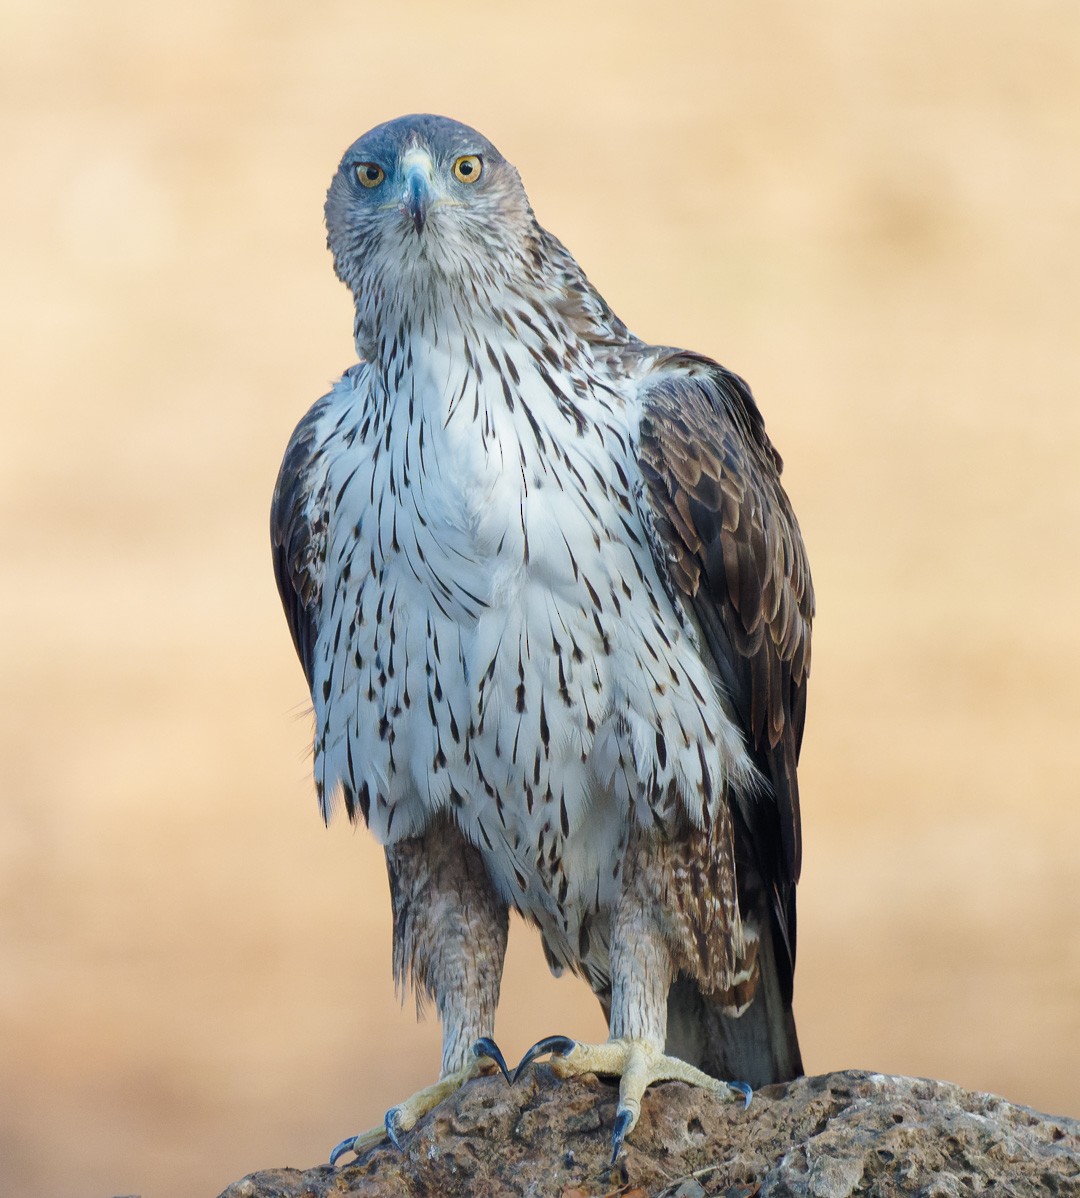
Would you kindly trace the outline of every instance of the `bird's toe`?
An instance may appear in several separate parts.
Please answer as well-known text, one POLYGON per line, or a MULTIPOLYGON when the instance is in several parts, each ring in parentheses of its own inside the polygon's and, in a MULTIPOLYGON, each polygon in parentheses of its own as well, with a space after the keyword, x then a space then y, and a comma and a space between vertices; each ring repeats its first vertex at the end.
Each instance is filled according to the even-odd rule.
POLYGON ((340 1158, 349 1153, 355 1152, 355 1147, 356 1136, 350 1136, 337 1144, 332 1150, 329 1157, 329 1165, 335 1166, 340 1158))
POLYGON ((384 1125, 387 1138, 400 1151, 404 1151, 401 1138, 409 1131, 414 1124, 414 1120, 410 1119, 402 1104, 389 1109, 384 1118, 384 1125))
POLYGON ((484 1036, 478 1039, 472 1046, 472 1056, 478 1060, 489 1059, 495 1063, 509 1085, 513 1080, 509 1072, 502 1052, 492 1038, 484 1036))
POLYGON ((631 1109, 620 1106, 616 1114, 613 1127, 612 1142, 612 1150, 610 1164, 615 1165, 622 1150, 624 1141, 636 1122, 636 1115, 631 1109))
POLYGON ((525 1070, 534 1060, 543 1055, 550 1053, 554 1056, 565 1057, 577 1047, 577 1042, 570 1037, 559 1035, 552 1035, 542 1039, 529 1048, 520 1061, 514 1071, 512 1081, 516 1082, 525 1070))

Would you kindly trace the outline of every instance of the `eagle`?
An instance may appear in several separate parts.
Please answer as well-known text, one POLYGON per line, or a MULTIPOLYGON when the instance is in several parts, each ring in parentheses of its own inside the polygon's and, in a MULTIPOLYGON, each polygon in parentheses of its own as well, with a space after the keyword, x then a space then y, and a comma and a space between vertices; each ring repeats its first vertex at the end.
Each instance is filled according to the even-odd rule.
POLYGON ((537 223, 516 168, 479 132, 447 117, 411 114, 377 126, 347 149, 329 188, 324 212, 335 272, 354 296, 356 361, 299 422, 285 453, 272 503, 271 532, 277 586, 314 706, 314 782, 325 820, 338 802, 385 846, 392 909, 394 978, 434 1004, 443 1030, 441 1080, 388 1111, 384 1127, 341 1141, 331 1161, 389 1136, 395 1143, 444 1096, 493 1063, 511 1078, 493 1034, 511 908, 537 927, 550 968, 579 975, 597 995, 610 1029, 603 1045, 546 1035, 527 1052, 513 1078, 545 1052, 559 1075, 598 1073, 620 1078, 611 1160, 635 1125, 647 1086, 677 1078, 730 1098, 802 1074, 792 1003, 801 847, 797 766, 804 723, 814 598, 804 543, 780 478, 782 466, 747 383, 705 355, 639 340, 614 313, 561 242, 537 223))

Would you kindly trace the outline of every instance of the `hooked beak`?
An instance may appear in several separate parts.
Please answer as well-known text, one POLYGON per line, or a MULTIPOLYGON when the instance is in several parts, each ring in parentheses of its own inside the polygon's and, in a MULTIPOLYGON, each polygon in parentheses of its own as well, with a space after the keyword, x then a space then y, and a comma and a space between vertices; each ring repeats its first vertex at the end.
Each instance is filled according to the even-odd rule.
POLYGON ((432 198, 432 190, 431 181, 433 166, 429 156, 421 151, 414 151, 405 161, 405 182, 400 211, 411 219, 417 236, 421 234, 425 225, 432 198))

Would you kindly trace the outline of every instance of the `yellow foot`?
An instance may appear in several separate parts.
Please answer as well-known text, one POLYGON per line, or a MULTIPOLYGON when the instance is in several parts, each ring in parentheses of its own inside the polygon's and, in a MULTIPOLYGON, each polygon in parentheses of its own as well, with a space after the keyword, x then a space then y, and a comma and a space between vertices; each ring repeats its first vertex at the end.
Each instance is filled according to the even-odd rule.
POLYGON ((341 1156, 353 1152, 357 1157, 388 1138, 398 1149, 402 1150, 401 1137, 415 1126, 421 1118, 472 1078, 484 1072, 493 1064, 498 1067, 509 1083, 510 1077, 501 1052, 493 1040, 485 1036, 472 1046, 473 1060, 461 1069, 444 1076, 434 1084, 419 1091, 403 1102, 387 1111, 383 1125, 347 1138, 334 1147, 330 1155, 330 1164, 335 1165, 341 1156))
POLYGON ((551 1067, 561 1077, 578 1076, 587 1073, 620 1077, 620 1089, 613 1133, 612 1165, 616 1162, 625 1139, 638 1121, 642 1097, 647 1087, 659 1081, 680 1080, 703 1089, 726 1101, 733 1101, 737 1095, 748 1107, 753 1092, 746 1083, 720 1081, 677 1058, 665 1055, 647 1041, 629 1038, 611 1040, 601 1044, 583 1044, 563 1036, 552 1036, 540 1041, 527 1052, 514 1072, 514 1082, 532 1061, 546 1053, 552 1053, 551 1067))

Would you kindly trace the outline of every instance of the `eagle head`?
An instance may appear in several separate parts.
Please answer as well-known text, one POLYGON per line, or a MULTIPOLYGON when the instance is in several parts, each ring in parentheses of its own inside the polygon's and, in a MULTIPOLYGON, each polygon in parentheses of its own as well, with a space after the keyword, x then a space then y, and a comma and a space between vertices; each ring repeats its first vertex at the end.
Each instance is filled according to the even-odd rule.
POLYGON ((438 115, 410 115, 381 124, 355 141, 344 155, 328 190, 325 210, 329 245, 338 277, 350 288, 356 301, 358 340, 365 324, 377 324, 379 309, 397 297, 413 310, 449 288, 454 306, 490 303, 502 282, 527 269, 539 230, 517 171, 485 137, 466 125, 438 115))

